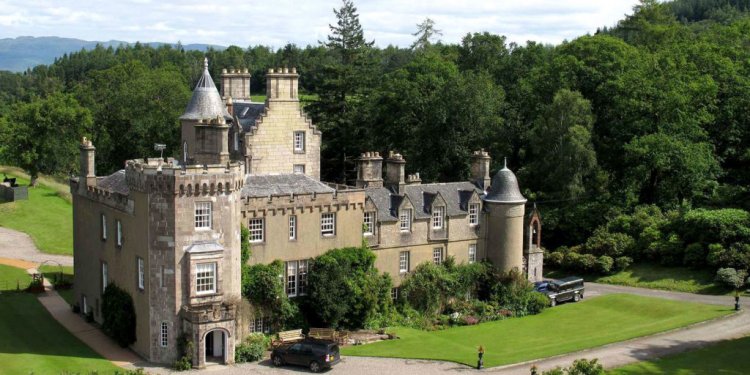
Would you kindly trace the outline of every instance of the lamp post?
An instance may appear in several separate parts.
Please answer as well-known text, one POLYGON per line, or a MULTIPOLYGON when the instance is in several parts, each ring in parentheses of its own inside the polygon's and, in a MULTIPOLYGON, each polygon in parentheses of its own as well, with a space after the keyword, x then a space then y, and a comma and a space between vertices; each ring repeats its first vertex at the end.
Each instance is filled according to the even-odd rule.
POLYGON ((739 303, 740 298, 739 294, 739 290, 736 290, 735 295, 735 311, 739 311, 740 309, 740 301, 739 303))
POLYGON ((484 348, 480 345, 478 349, 478 357, 477 368, 478 370, 482 369, 483 365, 483 362, 484 348))

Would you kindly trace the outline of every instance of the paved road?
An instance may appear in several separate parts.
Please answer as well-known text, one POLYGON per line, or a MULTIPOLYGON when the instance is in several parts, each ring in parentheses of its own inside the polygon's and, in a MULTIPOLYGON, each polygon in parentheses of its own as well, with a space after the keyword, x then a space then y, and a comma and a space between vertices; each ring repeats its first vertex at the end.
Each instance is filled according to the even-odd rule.
POLYGON ((73 257, 65 255, 55 255, 43 253, 37 249, 31 238, 27 234, 0 226, 0 258, 18 259, 37 263, 41 263, 49 260, 57 262, 64 266, 73 266, 73 257))

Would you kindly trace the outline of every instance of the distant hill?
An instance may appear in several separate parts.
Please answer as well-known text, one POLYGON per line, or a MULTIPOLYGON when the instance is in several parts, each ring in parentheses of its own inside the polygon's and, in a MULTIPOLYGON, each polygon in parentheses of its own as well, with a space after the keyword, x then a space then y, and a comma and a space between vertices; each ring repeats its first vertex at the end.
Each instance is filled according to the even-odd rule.
MULTIPOLYGON (((127 42, 112 40, 104 42, 100 41, 88 41, 72 38, 50 37, 36 37, 23 36, 15 38, 6 38, 0 39, 0 70, 20 72, 40 64, 51 64, 55 58, 59 57, 66 53, 74 52, 83 49, 93 49, 98 43, 105 47, 132 44, 127 42)), ((222 50, 227 47, 207 44, 188 44, 182 46, 186 50, 204 50, 211 48, 222 50)), ((154 42, 142 43, 142 44, 156 47, 169 43, 154 42)))

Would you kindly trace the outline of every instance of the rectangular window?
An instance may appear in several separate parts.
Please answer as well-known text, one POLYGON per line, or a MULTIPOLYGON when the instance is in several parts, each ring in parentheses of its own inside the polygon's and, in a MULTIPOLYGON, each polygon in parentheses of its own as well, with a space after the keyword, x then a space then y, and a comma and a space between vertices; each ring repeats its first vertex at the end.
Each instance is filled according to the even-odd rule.
POLYGON ((84 315, 87 315, 89 310, 87 301, 87 297, 84 295, 82 295, 82 311, 84 315))
POLYGON ((255 318, 250 320, 250 333, 261 333, 270 334, 270 327, 271 327, 269 318, 260 316, 256 316, 255 318))
POLYGON ((297 152, 304 152, 305 150, 305 132, 303 131, 295 131, 294 134, 294 151, 297 152))
POLYGON ((398 288, 391 288, 391 299, 394 301, 398 299, 398 288))
POLYGON ((294 165, 293 166, 293 173, 296 174, 305 174, 305 165, 303 164, 296 164, 294 165))
POLYGON ((137 257, 137 285, 140 290, 144 290, 145 286, 145 268, 144 261, 141 257, 137 257))
POLYGON ((401 253, 400 251, 399 262, 399 272, 401 273, 405 273, 409 272, 409 267, 410 255, 409 251, 402 251, 401 253))
POLYGON ((122 245, 122 227, 121 222, 120 220, 116 220, 116 245, 119 247, 123 246, 122 245))
POLYGON ((476 253, 477 247, 476 249, 476 244, 470 244, 468 248, 468 259, 469 263, 475 263, 476 261, 476 253))
POLYGON ((321 234, 324 236, 331 236, 335 235, 335 213, 322 213, 321 218, 321 234))
POLYGON ((108 285, 108 266, 106 262, 102 262, 101 264, 102 268, 102 274, 101 272, 102 280, 102 292, 103 294, 106 289, 108 285))
POLYGON ((308 260, 298 260, 298 286, 297 295, 306 295, 307 279, 308 260))
POLYGON ((432 225, 433 229, 442 229, 444 224, 445 209, 446 208, 442 206, 440 207, 433 207, 432 218, 432 225))
POLYGON ((216 263, 200 263, 196 265, 196 291, 198 295, 216 293, 216 263))
POLYGON ((479 215, 479 204, 469 204, 469 225, 476 225, 480 222, 478 221, 479 215))
POLYGON ((289 215, 289 223, 288 221, 289 227, 289 240, 296 240, 297 236, 297 218, 295 215, 291 215, 290 217, 289 215))
POLYGON ((166 322, 162 322, 161 325, 161 332, 160 339, 161 347, 167 347, 168 343, 168 323, 166 322))
POLYGON ((290 261, 286 263, 286 275, 287 273, 286 290, 288 297, 293 297, 297 295, 297 261, 290 261))
POLYGON ((373 235, 374 231, 374 220, 375 212, 370 211, 364 213, 363 229, 365 235, 373 235))
POLYGON ((107 227, 106 216, 103 214, 101 214, 101 238, 102 240, 106 240, 107 238, 107 227))
POLYGON ((206 229, 211 228, 211 210, 212 206, 211 202, 195 202, 195 229, 206 229))
POLYGON ((433 262, 436 264, 441 264, 443 259, 443 249, 441 248, 434 248, 433 251, 433 262))
POLYGON ((255 243, 264 241, 264 218, 255 218, 249 220, 248 231, 249 229, 249 242, 253 242, 255 243))
POLYGON ((410 209, 403 209, 401 210, 400 211, 399 217, 400 223, 400 230, 403 232, 407 232, 411 230, 411 224, 412 210, 410 209))

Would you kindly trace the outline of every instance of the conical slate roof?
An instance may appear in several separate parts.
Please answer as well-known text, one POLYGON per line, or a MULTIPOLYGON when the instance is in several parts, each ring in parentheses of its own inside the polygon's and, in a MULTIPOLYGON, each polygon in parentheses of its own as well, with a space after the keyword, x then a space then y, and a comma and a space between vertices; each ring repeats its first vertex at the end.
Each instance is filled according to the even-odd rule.
POLYGON ((215 119, 219 116, 223 116, 227 120, 232 120, 232 116, 228 112, 214 83, 208 71, 208 60, 204 59, 204 71, 195 88, 191 99, 188 105, 180 119, 192 120, 209 119, 215 119))
POLYGON ((492 179, 489 191, 484 198, 485 201, 500 203, 525 203, 526 199, 520 192, 516 176, 510 169, 508 169, 506 164, 503 169, 499 170, 492 179))

